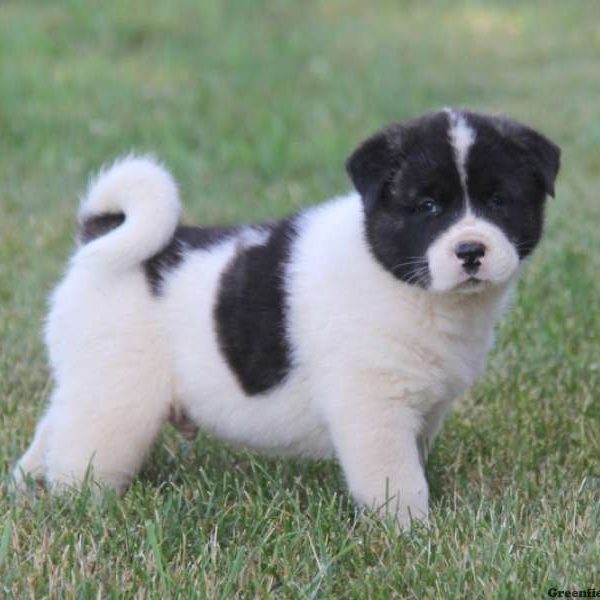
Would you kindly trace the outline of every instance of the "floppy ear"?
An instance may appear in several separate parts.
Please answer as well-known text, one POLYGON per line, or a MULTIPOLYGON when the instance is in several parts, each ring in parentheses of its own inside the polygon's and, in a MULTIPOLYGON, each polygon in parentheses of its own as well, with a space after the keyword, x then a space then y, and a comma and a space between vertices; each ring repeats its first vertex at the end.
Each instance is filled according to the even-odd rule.
POLYGON ((345 167, 355 187, 360 194, 367 212, 373 209, 393 168, 399 166, 402 156, 400 149, 401 125, 392 125, 380 131, 361 144, 346 161, 345 167))
POLYGON ((508 121, 509 128, 507 132, 523 150, 524 149, 530 158, 533 167, 546 193, 553 197, 555 192, 554 185, 560 166, 560 160, 561 150, 555 143, 540 133, 531 128, 514 121, 508 121))
POLYGON ((528 150, 531 154, 534 166, 543 185, 546 193, 553 197, 555 193, 554 183, 560 167, 560 160, 561 150, 557 145, 543 135, 532 129, 524 127, 520 139, 522 143, 528 150))

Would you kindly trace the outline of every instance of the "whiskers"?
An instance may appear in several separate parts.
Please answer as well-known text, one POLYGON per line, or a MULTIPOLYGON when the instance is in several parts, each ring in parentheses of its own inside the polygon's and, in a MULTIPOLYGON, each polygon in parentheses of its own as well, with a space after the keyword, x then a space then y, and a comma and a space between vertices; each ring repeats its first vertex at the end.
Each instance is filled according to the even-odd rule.
POLYGON ((518 253, 523 250, 529 251, 533 250, 534 246, 538 241, 537 237, 533 239, 527 240, 514 244, 515 247, 518 253))
POLYGON ((424 257, 420 256, 416 256, 414 257, 407 257, 406 261, 399 263, 391 267, 391 270, 394 271, 400 268, 411 265, 424 265, 428 262, 424 257))
POLYGON ((396 275, 401 275, 402 281, 408 284, 424 284, 428 281, 429 272, 428 261, 422 257, 410 257, 405 261, 394 265, 390 270, 396 275), (407 272, 405 271, 407 267, 410 267, 407 272))

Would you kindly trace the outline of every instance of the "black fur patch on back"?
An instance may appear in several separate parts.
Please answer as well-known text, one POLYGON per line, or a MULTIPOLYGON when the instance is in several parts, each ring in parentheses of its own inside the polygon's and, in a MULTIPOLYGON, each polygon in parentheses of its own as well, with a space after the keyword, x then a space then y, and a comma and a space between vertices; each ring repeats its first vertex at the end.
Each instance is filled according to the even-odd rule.
POLYGON ((178 226, 169 244, 162 250, 144 263, 145 272, 152 294, 156 296, 160 294, 165 274, 178 266, 181 262, 186 249, 204 249, 222 241, 234 233, 239 228, 235 227, 204 227, 178 226))
POLYGON ((278 384, 287 376, 291 366, 290 348, 286 336, 286 296, 284 277, 292 241, 295 236, 295 224, 291 218, 268 225, 271 231, 268 241, 263 245, 243 249, 235 256, 222 275, 214 315, 219 344, 222 352, 243 390, 249 395, 262 394, 278 384))
POLYGON ((87 218, 81 225, 79 229, 79 240, 84 244, 89 242, 108 233, 122 224, 125 220, 125 215, 122 213, 115 213, 113 214, 103 214, 87 218))

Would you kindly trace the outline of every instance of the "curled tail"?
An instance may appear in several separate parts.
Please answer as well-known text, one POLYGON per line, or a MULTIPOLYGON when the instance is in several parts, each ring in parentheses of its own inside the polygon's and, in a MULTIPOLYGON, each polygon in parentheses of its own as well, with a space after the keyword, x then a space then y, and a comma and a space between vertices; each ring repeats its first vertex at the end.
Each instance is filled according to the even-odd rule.
POLYGON ((90 184, 79 210, 79 238, 82 244, 74 258, 75 263, 84 263, 117 271, 127 270, 140 264, 161 250, 170 240, 179 221, 180 207, 176 183, 166 169, 150 157, 129 156, 115 162, 110 168, 101 172, 90 184))

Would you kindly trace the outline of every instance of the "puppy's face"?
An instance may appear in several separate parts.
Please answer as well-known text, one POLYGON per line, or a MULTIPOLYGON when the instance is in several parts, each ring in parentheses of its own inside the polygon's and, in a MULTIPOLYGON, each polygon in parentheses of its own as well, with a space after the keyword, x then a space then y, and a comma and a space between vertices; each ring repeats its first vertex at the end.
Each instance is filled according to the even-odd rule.
POLYGON ((383 129, 361 145, 348 160, 346 166, 355 186, 362 197, 365 211, 367 240, 376 259, 399 279, 435 292, 460 291, 476 291, 507 282, 515 273, 521 260, 531 253, 541 237, 545 197, 554 193, 554 183, 559 167, 560 150, 555 144, 537 132, 512 120, 463 111, 447 110, 383 129))

